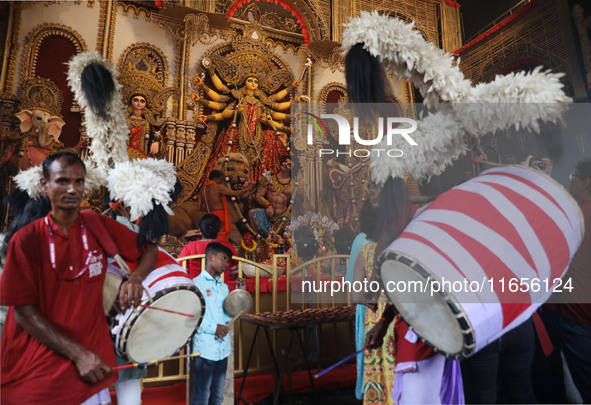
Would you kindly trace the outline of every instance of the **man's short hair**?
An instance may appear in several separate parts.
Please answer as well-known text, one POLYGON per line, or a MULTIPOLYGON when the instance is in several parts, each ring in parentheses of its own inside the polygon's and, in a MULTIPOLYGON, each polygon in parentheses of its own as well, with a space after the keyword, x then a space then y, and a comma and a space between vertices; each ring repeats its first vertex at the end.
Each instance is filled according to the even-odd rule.
POLYGON ((216 255, 219 253, 223 253, 225 254, 231 259, 233 255, 231 250, 226 246, 220 243, 216 242, 211 242, 213 243, 208 244, 205 251, 206 261, 207 264, 207 257, 210 253, 214 255, 216 255))
POLYGON ((209 180, 214 180, 223 176, 223 174, 221 171, 217 170, 212 170, 209 175, 209 180))
POLYGON ((582 160, 578 162, 576 166, 576 170, 584 179, 589 178, 591 179, 591 159, 587 158, 582 160))
POLYGON ((83 168, 86 175, 86 168, 84 162, 75 154, 65 151, 63 151, 49 156, 43 161, 42 168, 43 174, 43 178, 49 180, 51 171, 50 168, 53 162, 59 159, 63 159, 66 167, 79 163, 83 168))

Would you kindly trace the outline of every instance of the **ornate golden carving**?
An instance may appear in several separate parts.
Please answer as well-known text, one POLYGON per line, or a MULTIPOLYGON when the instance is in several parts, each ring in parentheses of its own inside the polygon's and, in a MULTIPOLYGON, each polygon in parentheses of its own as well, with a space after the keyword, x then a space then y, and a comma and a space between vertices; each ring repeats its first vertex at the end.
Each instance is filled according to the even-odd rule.
POLYGON ((153 14, 152 21, 160 28, 164 28, 168 30, 177 40, 184 40, 184 24, 179 19, 170 17, 160 14, 153 14))
POLYGON ((24 82, 19 90, 18 97, 21 101, 21 110, 42 110, 50 114, 61 117, 61 109, 63 102, 63 95, 60 89, 51 80, 39 77, 34 77, 24 82))
MULTIPOLYGON (((330 32, 328 28, 331 24, 327 15, 317 3, 315 0, 300 0, 296 2, 288 2, 300 17, 304 23, 308 28, 311 41, 326 39, 330 37, 330 32)), ((235 1, 236 0, 222 0, 216 2, 215 13, 226 13, 235 1)), ((237 10, 235 17, 251 22, 256 20, 248 20, 248 14, 242 10, 251 6, 252 2, 244 7, 237 10), (236 15, 240 15, 242 17, 237 17, 236 15)), ((296 26, 296 32, 300 28, 296 26)))
POLYGON ((339 43, 334 41, 317 41, 307 46, 309 55, 317 65, 330 70, 334 73, 336 71, 344 72, 344 55, 342 55, 342 50, 339 43))
POLYGON ((116 19, 117 14, 116 9, 116 2, 110 3, 107 1, 99 1, 100 7, 99 25, 96 50, 111 62, 112 60, 113 42, 116 19), (106 39, 106 43, 107 49, 105 49, 105 37, 106 39))
POLYGON ((327 99, 329 94, 333 91, 339 92, 342 96, 340 100, 344 98, 343 97, 348 99, 348 97, 345 85, 337 82, 331 82, 325 86, 321 89, 319 94, 318 101, 320 103, 327 103, 328 101, 327 99))
POLYGON ((195 45, 198 41, 205 45, 209 45, 219 39, 231 39, 235 34, 235 30, 226 28, 222 28, 212 27, 209 23, 209 19, 206 14, 187 14, 182 21, 180 19, 154 13, 150 19, 159 27, 167 29, 177 40, 187 40, 191 45, 195 45))
MULTIPOLYGON (((176 53, 174 61, 174 70, 175 74, 174 79, 173 86, 180 89, 182 85, 185 86, 185 82, 181 83, 181 77, 186 78, 186 75, 181 76, 181 62, 183 55, 183 40, 177 39, 175 49, 176 49, 176 53)), ((177 117, 182 118, 186 112, 177 111, 179 110, 179 98, 173 98, 173 111, 177 113, 177 117)))
POLYGON ((264 26, 271 28, 292 32, 296 32, 299 28, 295 19, 289 18, 282 18, 275 12, 268 11, 262 14, 257 4, 258 3, 251 3, 244 7, 239 9, 232 17, 235 18, 251 22, 257 22, 264 26))
POLYGON ((44 39, 50 36, 60 36, 65 38, 71 42, 76 48, 76 54, 87 50, 87 46, 81 35, 70 27, 59 24, 53 24, 45 23, 34 28, 27 36, 27 43, 25 47, 23 66, 24 68, 23 81, 31 78, 35 76, 38 54, 44 39))
MULTIPOLYGON (((19 39, 22 26, 22 2, 14 2, 7 6, 12 8, 12 34, 10 44, 6 44, 10 47, 4 51, 8 53, 7 61, 15 61, 20 47, 20 43, 19 39)), ((6 70, 6 75, 4 79, 3 87, 0 90, 5 93, 2 97, 5 98, 10 97, 14 82, 15 77, 16 63, 7 63, 6 70)))
POLYGON ((139 19, 140 14, 143 13, 145 17, 146 21, 151 21, 153 11, 147 8, 125 1, 117 1, 115 10, 121 8, 124 15, 128 15, 131 10, 135 19, 139 19))

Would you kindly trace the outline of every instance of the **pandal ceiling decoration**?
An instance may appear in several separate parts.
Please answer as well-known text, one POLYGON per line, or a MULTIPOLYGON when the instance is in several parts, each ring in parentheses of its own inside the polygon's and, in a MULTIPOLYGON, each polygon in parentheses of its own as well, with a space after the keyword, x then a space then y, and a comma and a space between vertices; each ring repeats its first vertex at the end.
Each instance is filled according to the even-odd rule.
MULTIPOLYGON (((310 41, 309 33, 304 22, 302 20, 299 15, 292 7, 280 0, 254 0, 255 1, 260 1, 273 2, 291 13, 293 17, 295 17, 298 25, 301 27, 301 32, 304 38, 306 45, 309 45, 310 41)), ((240 7, 251 2, 252 0, 238 0, 231 6, 227 13, 227 18, 230 19, 240 7)))

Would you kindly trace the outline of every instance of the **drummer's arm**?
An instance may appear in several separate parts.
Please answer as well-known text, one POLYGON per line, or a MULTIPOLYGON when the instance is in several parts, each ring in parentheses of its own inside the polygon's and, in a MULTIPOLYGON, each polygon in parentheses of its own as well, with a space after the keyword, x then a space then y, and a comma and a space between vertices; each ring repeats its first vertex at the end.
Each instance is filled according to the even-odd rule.
POLYGON ((120 302, 123 310, 140 304, 142 296, 143 290, 142 282, 155 267, 158 254, 158 249, 156 245, 148 242, 139 259, 137 267, 126 282, 122 284, 120 291, 120 302))
POLYGON ((60 331, 44 316, 36 310, 34 306, 30 305, 25 305, 21 306, 15 306, 15 321, 35 339, 58 354, 72 361, 75 365, 82 379, 91 383, 96 383, 112 372, 112 368, 104 362, 101 356, 87 349, 60 331))
POLYGON ((365 346, 369 349, 375 349, 381 347, 383 344, 383 339, 387 332, 389 324, 391 323, 395 316, 395 310, 392 304, 388 303, 384 308, 382 315, 380 319, 372 329, 367 333, 365 342, 365 346))

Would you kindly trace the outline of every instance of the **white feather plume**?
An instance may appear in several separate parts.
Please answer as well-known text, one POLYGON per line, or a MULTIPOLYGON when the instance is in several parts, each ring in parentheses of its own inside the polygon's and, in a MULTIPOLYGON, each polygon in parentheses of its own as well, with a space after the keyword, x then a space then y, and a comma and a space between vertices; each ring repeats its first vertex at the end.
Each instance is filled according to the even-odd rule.
POLYGON ((127 152, 128 126, 124 114, 124 107, 119 94, 121 86, 116 79, 117 73, 112 64, 96 52, 84 52, 74 56, 69 63, 68 78, 68 83, 74 94, 76 100, 82 108, 86 108, 85 117, 88 136, 92 139, 90 147, 91 159, 96 163, 97 169, 103 173, 103 177, 107 178, 107 173, 112 164, 129 160, 127 152), (115 85, 113 96, 107 103, 106 120, 93 112, 88 106, 88 102, 82 89, 81 76, 85 68, 92 63, 101 64, 112 74, 115 85))
POLYGON ((162 205, 169 215, 173 215, 168 205, 172 201, 169 192, 174 188, 176 180, 174 164, 161 160, 149 158, 117 163, 108 176, 108 187, 112 198, 121 201, 130 208, 130 216, 132 221, 147 214, 153 207, 153 200, 158 204, 162 205))
POLYGON ((88 160, 84 162, 86 168, 85 185, 85 193, 89 194, 99 190, 101 186, 106 185, 107 183, 107 179, 104 173, 96 167, 95 162, 88 160))
POLYGON ((418 30, 414 30, 414 22, 406 23, 399 19, 381 15, 376 11, 370 13, 362 10, 360 17, 350 19, 343 34, 342 48, 347 52, 358 43, 363 43, 366 50, 380 61, 387 72, 391 73, 401 78, 407 78, 419 89, 427 105, 433 105, 440 101, 455 102, 462 101, 466 96, 471 88, 471 84, 456 65, 453 57, 423 38, 418 30))
MULTIPOLYGON (((426 105, 438 106, 441 101, 451 103, 451 108, 428 116, 417 123, 417 129, 412 135, 419 146, 402 148, 405 152, 404 157, 394 158, 373 153, 371 165, 374 179, 383 184, 389 176, 402 177, 406 171, 418 181, 441 173, 447 165, 467 151, 464 140, 468 136, 478 138, 487 133, 512 127, 523 128, 539 132, 539 122, 561 122, 571 100, 564 92, 560 73, 542 72, 540 66, 530 73, 519 72, 497 77, 494 81, 473 87, 460 70, 453 56, 426 41, 414 27, 414 21, 408 24, 398 19, 374 13, 362 12, 359 17, 351 19, 343 33, 342 49, 346 52, 358 43, 362 43, 364 48, 381 62, 386 71, 402 78, 407 78, 420 90, 426 105)), ((381 144, 375 148, 385 148, 381 144)))
POLYGON ((40 181, 43 176, 42 171, 42 165, 33 166, 25 170, 22 170, 13 178, 18 187, 22 190, 27 192, 30 198, 36 199, 42 195, 43 193, 42 187, 40 181))

